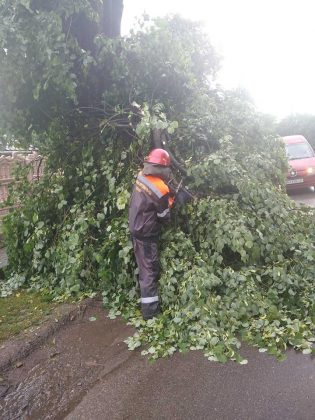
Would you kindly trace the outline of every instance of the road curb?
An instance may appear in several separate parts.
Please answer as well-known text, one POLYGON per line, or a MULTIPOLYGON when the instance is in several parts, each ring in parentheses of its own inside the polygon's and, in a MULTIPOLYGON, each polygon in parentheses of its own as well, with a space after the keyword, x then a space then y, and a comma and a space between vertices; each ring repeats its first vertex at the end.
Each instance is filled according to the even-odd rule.
POLYGON ((9 369, 25 358, 40 346, 46 342, 49 338, 63 327, 75 320, 82 318, 87 308, 91 306, 95 303, 95 299, 88 298, 76 304, 65 304, 58 306, 45 322, 39 326, 33 327, 15 337, 4 342, 0 346, 0 373, 9 369))

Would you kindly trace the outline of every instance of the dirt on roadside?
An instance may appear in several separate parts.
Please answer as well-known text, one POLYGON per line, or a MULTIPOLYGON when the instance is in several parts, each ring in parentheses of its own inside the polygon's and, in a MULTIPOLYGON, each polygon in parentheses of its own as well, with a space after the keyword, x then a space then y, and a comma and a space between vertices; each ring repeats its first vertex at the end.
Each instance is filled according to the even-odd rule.
POLYGON ((62 418, 77 402, 81 400, 90 387, 108 372, 109 373, 130 358, 134 354, 128 351, 126 344, 122 341, 133 333, 133 329, 121 321, 108 319, 100 301, 96 301, 86 309, 83 318, 75 321, 66 326, 54 335, 42 346, 12 368, 0 375, 0 418, 7 419, 55 419, 62 418))

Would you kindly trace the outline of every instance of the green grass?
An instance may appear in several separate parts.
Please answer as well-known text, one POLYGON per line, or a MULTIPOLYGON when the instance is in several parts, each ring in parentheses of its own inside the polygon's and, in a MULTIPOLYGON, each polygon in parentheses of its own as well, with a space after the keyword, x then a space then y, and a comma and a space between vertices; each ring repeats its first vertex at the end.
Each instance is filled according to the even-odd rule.
POLYGON ((47 296, 37 293, 29 292, 22 290, 16 292, 12 295, 6 298, 0 298, 0 343, 33 325, 37 325, 41 323, 46 316, 50 314, 51 311, 57 304, 50 302, 47 296))

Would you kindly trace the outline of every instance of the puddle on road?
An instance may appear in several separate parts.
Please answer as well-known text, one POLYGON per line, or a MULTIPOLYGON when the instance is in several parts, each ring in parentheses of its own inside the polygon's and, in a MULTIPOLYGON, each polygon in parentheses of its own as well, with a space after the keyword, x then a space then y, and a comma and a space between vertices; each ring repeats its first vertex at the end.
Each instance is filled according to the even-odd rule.
POLYGON ((24 361, 22 366, 11 371, 5 376, 3 386, 11 386, 0 400, 0 418, 8 419, 52 419, 63 418, 63 413, 67 412, 69 407, 80 401, 92 384, 99 380, 100 375, 104 376, 104 369, 110 371, 112 367, 116 367, 131 355, 123 341, 127 337, 133 333, 133 329, 120 320, 108 320, 100 302, 96 302, 95 306, 88 308, 83 319, 67 326, 54 337, 50 338, 44 346, 33 353, 24 361), (91 322, 89 319, 97 318, 91 322))

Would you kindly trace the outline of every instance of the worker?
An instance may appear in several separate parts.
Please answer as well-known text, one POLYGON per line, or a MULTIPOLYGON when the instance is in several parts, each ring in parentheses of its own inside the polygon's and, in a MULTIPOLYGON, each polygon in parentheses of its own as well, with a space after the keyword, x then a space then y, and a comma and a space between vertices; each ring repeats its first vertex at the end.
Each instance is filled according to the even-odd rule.
POLYGON ((169 153, 162 149, 153 149, 145 160, 143 169, 138 175, 132 193, 129 210, 129 228, 131 233, 134 251, 139 272, 139 281, 141 296, 141 310, 143 318, 147 320, 152 318, 160 313, 160 306, 158 288, 158 281, 160 271, 158 249, 158 242, 162 224, 170 222, 170 210, 174 201, 167 184, 171 174, 169 153))

